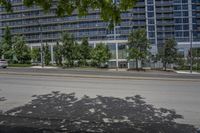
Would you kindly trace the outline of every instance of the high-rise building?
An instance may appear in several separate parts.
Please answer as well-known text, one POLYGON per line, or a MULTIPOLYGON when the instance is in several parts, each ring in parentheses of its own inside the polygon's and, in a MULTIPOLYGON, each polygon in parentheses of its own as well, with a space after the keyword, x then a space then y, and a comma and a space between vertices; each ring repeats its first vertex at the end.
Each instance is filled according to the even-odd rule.
POLYGON ((200 47, 200 0, 138 0, 136 7, 126 12, 121 13, 122 20, 120 24, 116 25, 116 41, 114 35, 114 30, 110 30, 108 27, 108 23, 102 21, 99 15, 99 10, 91 10, 87 16, 83 17, 79 17, 75 11, 71 16, 60 17, 56 17, 55 12, 55 6, 48 13, 44 13, 41 8, 35 6, 28 8, 22 5, 22 0, 11 0, 13 7, 13 13, 6 13, 4 7, 0 7, 0 40, 3 35, 5 27, 8 26, 10 27, 13 35, 20 34, 24 35, 30 47, 40 46, 42 41, 44 43, 49 42, 47 43, 51 45, 52 59, 53 62, 53 45, 58 41, 59 41, 63 32, 66 31, 74 35, 75 39, 78 41, 85 37, 89 38, 90 45, 94 47, 97 43, 102 42, 108 44, 112 54, 112 58, 110 61, 110 66, 116 66, 116 61, 119 62, 119 66, 126 67, 126 43, 130 32, 135 29, 141 28, 145 28, 147 32, 147 36, 152 44, 151 52, 155 54, 159 49, 163 47, 164 41, 169 38, 175 38, 178 44, 178 49, 186 56, 190 47, 190 39, 192 38, 193 47, 200 47))

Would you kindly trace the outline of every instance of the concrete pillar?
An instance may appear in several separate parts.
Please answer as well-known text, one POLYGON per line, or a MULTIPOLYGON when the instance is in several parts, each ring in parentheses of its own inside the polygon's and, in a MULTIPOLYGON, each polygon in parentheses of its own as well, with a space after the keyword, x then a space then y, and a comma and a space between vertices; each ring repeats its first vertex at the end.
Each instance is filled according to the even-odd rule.
POLYGON ((43 54, 42 50, 43 52, 42 44, 40 44, 40 57, 41 61, 40 62, 42 67, 43 62, 42 64, 44 57, 43 59, 43 54))
MULTIPOLYGON (((127 60, 127 68, 130 69, 130 64, 128 58, 127 60)), ((129 48, 127 44, 126 46, 127 51, 128 50, 128 49, 129 48)), ((129 53, 127 52, 127 58, 129 55, 129 53)))
POLYGON ((31 52, 33 50, 33 46, 30 46, 31 52))
POLYGON ((51 46, 50 44, 51 52, 51 62, 53 65, 54 61, 54 53, 53 46, 54 48, 53 43, 51 46))
MULTIPOLYGON (((32 53, 33 47, 33 46, 30 46, 31 51, 32 53)), ((33 63, 33 59, 31 57, 31 63, 33 63)))
POLYGON ((1 59, 4 59, 4 55, 2 55, 1 59))
POLYGON ((118 59, 119 61, 118 52, 118 43, 116 43, 115 47, 116 45, 116 67, 117 71, 119 67, 119 63, 118 59))

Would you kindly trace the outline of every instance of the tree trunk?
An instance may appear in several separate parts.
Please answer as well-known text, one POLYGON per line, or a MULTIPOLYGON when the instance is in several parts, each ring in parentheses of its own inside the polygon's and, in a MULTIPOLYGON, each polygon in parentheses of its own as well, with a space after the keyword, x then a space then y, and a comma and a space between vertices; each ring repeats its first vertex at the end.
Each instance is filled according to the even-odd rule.
POLYGON ((138 68, 138 59, 136 57, 136 70, 140 70, 138 68))
POLYGON ((84 68, 86 65, 86 60, 84 58, 84 68))
POLYGON ((167 68, 167 63, 165 61, 164 65, 164 69, 166 72, 167 68))
POLYGON ((3 53, 1 57, 3 60, 5 58, 3 53))
POLYGON ((62 66, 62 58, 60 58, 59 61, 59 66, 62 66))

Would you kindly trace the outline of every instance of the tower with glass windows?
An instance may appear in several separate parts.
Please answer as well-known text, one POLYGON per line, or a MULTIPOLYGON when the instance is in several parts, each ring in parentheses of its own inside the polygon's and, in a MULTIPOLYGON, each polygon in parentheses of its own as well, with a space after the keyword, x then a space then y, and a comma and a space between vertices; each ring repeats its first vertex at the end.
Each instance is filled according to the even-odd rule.
POLYGON ((109 47, 112 54, 112 58, 109 63, 111 67, 116 67, 116 61, 118 58, 118 67, 127 67, 126 52, 126 42, 127 42, 129 33, 133 30, 140 28, 145 28, 152 47, 150 51, 155 54, 162 48, 164 43, 167 38, 175 38, 178 44, 179 51, 183 53, 186 57, 190 44, 190 36, 192 36, 193 47, 200 47, 200 0, 138 0, 136 7, 128 11, 121 13, 122 22, 116 26, 116 40, 114 40, 114 31, 108 29, 108 23, 102 21, 99 15, 99 10, 92 11, 92 9, 86 17, 78 17, 75 11, 71 16, 60 17, 56 17, 55 12, 55 7, 51 8, 50 12, 45 13, 39 8, 35 6, 29 8, 22 6, 22 0, 12 0, 13 8, 14 13, 6 13, 4 7, 0 7, 0 40, 3 35, 5 27, 9 26, 13 35, 20 34, 24 35, 28 44, 31 47, 40 47, 41 42, 45 43, 47 42, 51 47, 50 49, 52 53, 52 62, 54 61, 53 48, 57 41, 59 41, 63 32, 68 32, 74 36, 77 41, 81 41, 82 38, 87 37, 89 40, 91 46, 94 47, 100 42, 106 43, 109 47))

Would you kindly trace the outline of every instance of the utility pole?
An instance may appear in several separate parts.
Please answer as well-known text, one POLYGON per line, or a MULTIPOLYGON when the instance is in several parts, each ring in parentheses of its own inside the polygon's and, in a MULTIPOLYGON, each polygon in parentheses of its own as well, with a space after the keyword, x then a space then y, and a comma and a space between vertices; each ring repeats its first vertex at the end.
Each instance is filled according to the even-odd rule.
POLYGON ((193 43, 192 45, 193 41, 193 31, 191 29, 190 34, 190 73, 194 72, 193 71, 193 54, 192 56, 193 53, 192 49, 193 45, 192 47, 193 43))
MULTIPOLYGON (((43 47, 44 49, 43 43, 42 34, 42 30, 41 25, 38 19, 37 18, 33 19, 36 21, 39 27, 39 33, 40 31, 39 37, 41 45, 41 63, 42 69, 44 66, 44 52, 43 47)), ((25 17, 26 17, 24 13, 22 16, 25 17)))
MULTIPOLYGON (((120 70, 119 69, 119 65, 118 56, 118 43, 115 41, 117 40, 116 37, 116 22, 114 20, 114 39, 116 50, 116 71, 120 70)), ((116 2, 117 1, 113 0, 113 3, 116 4, 116 2)))
POLYGON ((37 21, 39 26, 40 36, 41 50, 41 65, 43 69, 44 67, 44 49, 42 48, 44 48, 43 44, 42 33, 42 29, 41 25, 37 19, 37 21))

